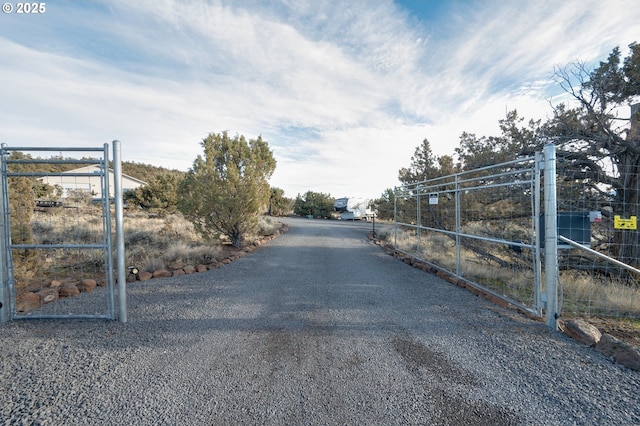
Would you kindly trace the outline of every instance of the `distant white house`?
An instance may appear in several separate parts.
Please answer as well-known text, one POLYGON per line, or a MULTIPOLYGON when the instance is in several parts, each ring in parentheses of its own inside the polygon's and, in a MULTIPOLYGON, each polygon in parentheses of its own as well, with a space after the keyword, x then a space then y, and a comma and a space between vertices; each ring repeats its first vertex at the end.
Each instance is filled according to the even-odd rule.
MULTIPOLYGON (((62 198, 66 198, 70 191, 82 190, 91 194, 93 198, 102 198, 102 192, 100 176, 100 165, 91 165, 67 171, 60 174, 39 178, 40 181, 53 186, 56 185, 60 186, 63 190, 62 198), (96 176, 73 176, 79 173, 92 173, 96 176)), ((122 189, 123 193, 145 185, 148 183, 124 174, 122 174, 122 189)), ((114 181, 114 174, 113 170, 109 169, 109 197, 113 199, 115 190, 114 181)))

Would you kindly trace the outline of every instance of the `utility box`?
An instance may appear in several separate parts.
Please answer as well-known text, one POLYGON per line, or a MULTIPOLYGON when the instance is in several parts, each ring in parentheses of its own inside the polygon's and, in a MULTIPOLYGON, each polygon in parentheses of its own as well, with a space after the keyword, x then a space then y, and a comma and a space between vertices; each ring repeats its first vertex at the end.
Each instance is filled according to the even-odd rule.
MULTIPOLYGON (((591 242, 591 223, 590 212, 557 212, 557 230, 558 234, 575 242, 589 247, 591 242)), ((539 222, 540 246, 544 248, 545 238, 545 217, 541 214, 539 222)), ((561 249, 573 248, 573 247, 558 240, 558 248, 561 249)))

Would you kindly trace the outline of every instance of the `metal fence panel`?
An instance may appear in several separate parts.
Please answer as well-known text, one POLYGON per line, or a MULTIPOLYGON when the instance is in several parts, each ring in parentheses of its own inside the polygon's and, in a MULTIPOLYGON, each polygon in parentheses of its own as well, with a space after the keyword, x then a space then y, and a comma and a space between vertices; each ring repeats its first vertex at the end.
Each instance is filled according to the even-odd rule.
POLYGON ((1 148, 2 174, 1 236, 3 248, 0 263, 2 275, 2 293, 8 296, 8 306, 3 306, 3 320, 37 318, 94 318, 115 319, 115 297, 111 207, 109 184, 109 147, 107 143, 101 148, 8 147, 5 143, 1 148), (48 158, 40 158, 48 152, 56 154, 48 158), (82 158, 72 158, 67 155, 82 156, 82 158))
POLYGON ((538 222, 540 175, 535 157, 531 157, 396 188, 395 245, 397 250, 413 256, 449 273, 473 283, 495 295, 535 313, 541 313, 539 257, 536 236, 538 222))
POLYGON ((575 157, 569 149, 560 150, 556 157, 556 146, 547 145, 544 152, 535 156, 396 188, 394 239, 396 250, 413 256, 541 316, 548 311, 547 324, 555 328, 559 314, 567 316, 600 316, 640 318, 640 236, 637 226, 637 216, 640 211, 640 176, 637 167, 623 168, 607 159, 594 159, 590 168, 571 160, 575 157))

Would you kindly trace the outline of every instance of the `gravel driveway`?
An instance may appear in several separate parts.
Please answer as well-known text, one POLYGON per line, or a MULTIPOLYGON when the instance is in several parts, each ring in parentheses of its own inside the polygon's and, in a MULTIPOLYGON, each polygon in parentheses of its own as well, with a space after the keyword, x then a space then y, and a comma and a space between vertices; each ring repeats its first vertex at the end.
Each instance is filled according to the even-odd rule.
POLYGON ((203 273, 132 283, 128 287, 129 323, 77 320, 17 321, 0 325, 0 414, 4 424, 104 425, 321 424, 395 425, 399 424, 466 425, 640 425, 640 374, 608 360, 599 353, 514 312, 490 304, 464 290, 402 263, 365 240, 370 223, 287 219, 290 232, 223 268, 203 273))

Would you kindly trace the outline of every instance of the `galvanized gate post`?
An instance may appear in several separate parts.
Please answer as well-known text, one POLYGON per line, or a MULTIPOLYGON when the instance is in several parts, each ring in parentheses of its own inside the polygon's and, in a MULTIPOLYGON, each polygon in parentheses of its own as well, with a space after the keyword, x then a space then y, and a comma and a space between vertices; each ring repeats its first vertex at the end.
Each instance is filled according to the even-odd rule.
MULTIPOLYGON (((5 215, 5 196, 4 185, 0 185, 0 322, 6 322, 10 320, 11 316, 11 310, 9 282, 8 259, 9 252, 7 246, 8 224, 5 215)), ((5 153, 4 149, 6 145, 3 142, 0 154, 2 162, 2 173, 5 173, 5 153)))
POLYGON ((554 330, 558 329, 557 323, 558 317, 558 270, 557 247, 558 234, 557 227, 556 172, 556 156, 555 145, 549 144, 544 146, 544 189, 545 243, 544 247, 545 253, 545 276, 546 298, 546 324, 554 330))
POLYGON ((542 254, 541 256, 542 245, 540 239, 541 232, 540 229, 541 205, 541 172, 544 168, 544 156, 542 152, 536 152, 534 163, 534 178, 532 218, 531 222, 532 234, 535 238, 534 245, 533 267, 534 277, 534 306, 536 315, 542 317, 543 304, 542 295, 542 254))
POLYGON ((459 176, 457 173, 455 176, 455 203, 454 207, 455 211, 455 226, 456 262, 456 268, 455 272, 457 276, 460 276, 462 272, 461 261, 461 241, 460 234, 462 230, 461 225, 461 201, 459 183, 459 176))
POLYGON ((118 292, 119 308, 119 313, 118 320, 124 324, 127 320, 126 281, 125 274, 125 258, 124 254, 125 250, 124 242, 123 219, 123 202, 122 181, 121 158, 121 142, 117 140, 113 140, 113 147, 114 188, 115 208, 116 242, 116 254, 117 258, 116 263, 118 292))
POLYGON ((421 197, 422 185, 417 185, 417 195, 416 199, 417 207, 417 247, 417 256, 419 259, 423 259, 422 248, 422 240, 421 235, 422 227, 421 204, 421 197))
POLYGON ((396 186, 394 189, 394 249, 397 249, 397 228, 398 222, 397 209, 397 205, 398 189, 396 186))

